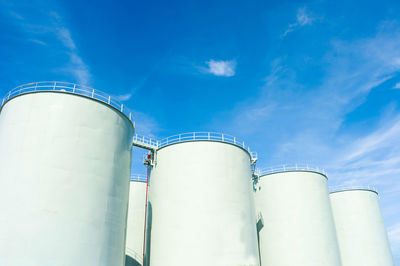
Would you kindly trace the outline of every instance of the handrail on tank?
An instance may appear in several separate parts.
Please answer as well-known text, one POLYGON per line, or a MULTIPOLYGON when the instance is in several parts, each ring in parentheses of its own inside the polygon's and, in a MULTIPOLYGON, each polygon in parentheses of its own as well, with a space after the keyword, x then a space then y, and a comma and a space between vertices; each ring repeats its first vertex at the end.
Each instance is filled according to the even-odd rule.
POLYGON ((130 181, 136 181, 143 182, 147 182, 147 178, 146 175, 138 174, 134 174, 130 176, 130 181))
POLYGON ((310 166, 307 164, 284 164, 286 165, 281 165, 273 167, 266 168, 260 169, 256 169, 255 174, 259 176, 262 176, 270 174, 282 172, 297 171, 308 171, 320 173, 326 176, 328 176, 327 175, 326 171, 322 168, 310 166))
POLYGON ((374 192, 377 194, 378 194, 378 189, 377 191, 376 187, 368 185, 340 185, 338 186, 334 186, 329 188, 330 193, 334 193, 339 192, 353 190, 366 190, 374 192))
POLYGON ((156 149, 161 148, 168 145, 178 143, 189 141, 200 140, 209 140, 230 143, 240 147, 248 151, 252 159, 253 160, 257 160, 257 153, 250 150, 250 147, 245 144, 245 142, 231 135, 215 132, 191 132, 187 133, 184 133, 170 136, 166 138, 160 139, 162 140, 157 140, 153 138, 142 136, 136 134, 133 139, 134 141, 138 142, 152 146, 156 149))
POLYGON ((109 95, 103 92, 89 87, 76 84, 72 83, 55 81, 45 81, 41 82, 37 82, 25 84, 19 86, 15 88, 8 92, 6 96, 2 100, 2 101, 0 110, 6 102, 10 99, 23 94, 39 91, 44 92, 49 91, 53 91, 64 92, 84 96, 98 100, 111 106, 118 110, 122 113, 134 124, 132 113, 129 109, 117 100, 109 95))
POLYGON ((133 141, 135 141, 152 146, 154 146, 154 148, 157 148, 158 146, 159 141, 157 139, 141 135, 135 134, 133 138, 133 141))

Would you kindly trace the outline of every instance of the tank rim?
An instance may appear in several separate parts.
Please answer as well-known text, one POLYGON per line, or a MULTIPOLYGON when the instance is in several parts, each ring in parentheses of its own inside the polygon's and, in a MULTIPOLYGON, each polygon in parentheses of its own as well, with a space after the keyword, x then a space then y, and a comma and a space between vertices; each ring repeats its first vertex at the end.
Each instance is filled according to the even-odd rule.
POLYGON ((154 140, 141 136, 135 135, 136 139, 148 143, 154 147, 154 150, 160 150, 165 147, 175 144, 190 142, 206 141, 213 142, 217 142, 229 144, 240 148, 247 152, 253 164, 257 161, 257 153, 250 150, 250 147, 245 144, 245 142, 231 135, 217 132, 188 132, 174 135, 164 138, 160 140, 154 140))
POLYGON ((158 151, 171 146, 174 145, 186 143, 193 142, 213 142, 226 144, 234 146, 239 148, 247 153, 251 160, 253 157, 251 153, 247 149, 242 147, 242 146, 232 143, 219 140, 203 140, 199 139, 197 140, 188 140, 177 142, 171 143, 158 147, 157 150, 158 151))
POLYGON ((79 96, 96 101, 105 105, 106 106, 110 107, 124 116, 130 123, 134 130, 135 126, 134 118, 131 111, 116 99, 110 95, 101 91, 85 86, 73 83, 64 82, 58 81, 44 81, 42 82, 36 82, 24 84, 17 87, 9 91, 5 97, 2 100, 0 111, 1 112, 6 103, 17 97, 29 94, 40 93, 61 93, 74 95, 79 96))
POLYGON ((330 194, 332 194, 344 192, 357 191, 363 191, 372 192, 378 195, 379 195, 378 191, 374 188, 362 187, 357 187, 353 188, 345 188, 337 190, 334 190, 329 193, 330 194))
POLYGON ((317 167, 313 167, 308 165, 294 164, 289 164, 287 165, 283 165, 272 167, 271 167, 264 169, 257 169, 256 172, 259 178, 263 178, 265 176, 282 173, 291 172, 305 172, 314 173, 322 175, 327 179, 328 179, 327 174, 324 169, 317 167))

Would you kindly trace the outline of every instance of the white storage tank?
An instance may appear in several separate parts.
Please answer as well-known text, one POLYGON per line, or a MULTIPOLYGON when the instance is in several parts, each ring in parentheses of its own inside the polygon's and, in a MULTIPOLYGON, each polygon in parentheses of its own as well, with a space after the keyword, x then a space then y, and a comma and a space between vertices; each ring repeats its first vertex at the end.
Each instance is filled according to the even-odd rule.
POLYGON ((255 195, 256 211, 258 218, 257 225, 261 262, 261 266, 341 266, 340 258, 329 198, 326 174, 319 171, 304 167, 292 166, 272 169, 261 174, 259 178, 255 180, 255 195))
POLYGON ((386 231, 380 209, 379 205, 377 192, 371 189, 365 188, 351 189, 334 192, 330 194, 335 223, 342 260, 342 266, 394 266, 393 260, 386 231))
POLYGON ((61 266, 123 266, 125 258, 125 236, 130 174, 131 143, 134 129, 131 120, 124 113, 124 109, 110 97, 97 91, 68 83, 35 83, 21 86, 12 91, 5 100, 0 113, 0 265, 15 266, 27 265, 34 266, 54 265, 61 266))
POLYGON ((155 164, 150 175, 147 248, 146 253, 146 264, 153 266, 205 266, 259 265, 257 242, 252 191, 249 181, 251 177, 251 155, 234 137, 228 139, 226 135, 204 134, 182 134, 160 142, 160 146, 155 155, 155 164))
POLYGON ((127 225, 126 250, 126 259, 125 266, 134 266, 143 264, 143 253, 145 222, 146 189, 147 184, 146 181, 146 177, 140 176, 132 176, 130 183, 129 203, 127 225))

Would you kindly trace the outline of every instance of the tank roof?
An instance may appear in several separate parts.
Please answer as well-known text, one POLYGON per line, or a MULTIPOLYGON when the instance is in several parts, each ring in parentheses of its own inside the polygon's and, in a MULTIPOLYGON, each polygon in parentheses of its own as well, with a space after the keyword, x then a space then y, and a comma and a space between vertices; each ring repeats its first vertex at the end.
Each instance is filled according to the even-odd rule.
POLYGON ((268 175, 277 173, 290 172, 312 172, 320 174, 326 177, 327 177, 327 174, 324 169, 307 165, 297 164, 285 164, 287 165, 282 165, 271 167, 256 170, 256 174, 260 177, 268 175))
POLYGON ((0 111, 3 107, 9 100, 21 95, 32 93, 41 92, 50 92, 67 93, 82 96, 99 101, 107 105, 112 107, 120 112, 130 120, 134 126, 134 121, 133 116, 131 111, 116 99, 110 95, 101 91, 85 86, 80 85, 72 83, 55 81, 44 81, 42 82, 35 82, 21 85, 11 90, 7 94, 2 100, 0 111))
POLYGON ((239 147, 243 149, 248 152, 251 158, 254 163, 257 159, 257 153, 251 151, 249 146, 245 144, 245 142, 231 135, 215 132, 188 132, 190 133, 185 133, 174 135, 158 140, 154 138, 144 137, 146 136, 140 136, 136 134, 133 141, 136 146, 142 145, 151 146, 153 150, 157 150, 170 145, 175 144, 187 142, 198 141, 208 141, 221 142, 231 144, 239 147))
POLYGON ((353 191, 369 191, 378 194, 378 192, 376 188, 372 186, 364 185, 359 185, 357 186, 342 186, 334 187, 330 189, 330 194, 342 192, 353 191))

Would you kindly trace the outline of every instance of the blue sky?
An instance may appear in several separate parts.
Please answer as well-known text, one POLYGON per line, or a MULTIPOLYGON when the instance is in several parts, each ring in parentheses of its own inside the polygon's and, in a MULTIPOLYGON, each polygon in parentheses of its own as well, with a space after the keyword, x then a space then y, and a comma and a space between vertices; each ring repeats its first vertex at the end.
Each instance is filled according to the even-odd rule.
MULTIPOLYGON (((400 108, 400 1, 218 1, 76 1, 0 1, 0 92, 4 94, 15 86, 33 81, 56 80, 80 83, 107 92, 120 99, 135 112, 137 133, 148 136, 164 137, 178 133, 196 131, 215 131, 234 135, 246 141, 259 155, 259 168, 286 163, 309 163, 327 169, 331 185, 374 185, 380 192, 382 208, 396 263, 400 264, 400 108)), ((143 150, 135 149, 133 171, 141 174, 145 170, 140 163, 143 150)))

